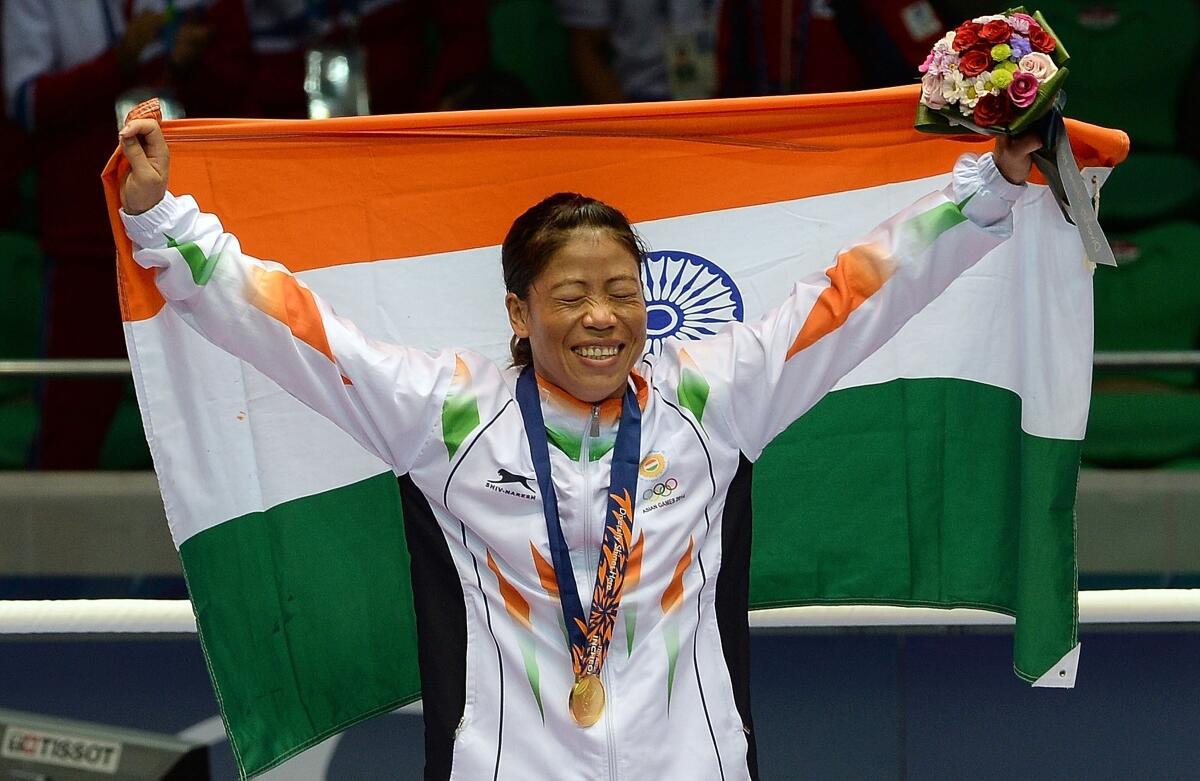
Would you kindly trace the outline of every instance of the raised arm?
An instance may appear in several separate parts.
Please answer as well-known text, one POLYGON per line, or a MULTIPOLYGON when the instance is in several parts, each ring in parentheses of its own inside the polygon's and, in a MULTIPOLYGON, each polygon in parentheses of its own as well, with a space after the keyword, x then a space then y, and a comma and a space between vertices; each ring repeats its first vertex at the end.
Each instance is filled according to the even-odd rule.
POLYGON ((217 217, 201 212, 191 196, 175 197, 165 190, 170 153, 155 120, 135 120, 122 131, 122 149, 132 168, 122 188, 123 222, 135 246, 134 259, 142 266, 156 269, 159 290, 185 322, 211 342, 256 368, 308 406, 332 421, 399 472, 407 472, 438 423, 443 399, 458 362, 451 350, 433 354, 374 341, 364 336, 353 324, 335 315, 331 308, 280 264, 258 260, 243 253, 236 238, 223 230, 217 217))
POLYGON ((997 155, 963 155, 956 164, 951 185, 916 202, 840 252, 830 268, 797 283, 786 301, 754 323, 734 324, 711 339, 675 343, 664 355, 658 371, 674 374, 684 406, 705 406, 704 423, 717 414, 742 452, 755 460, 769 442, 825 395, 840 379, 894 336, 904 324, 945 290, 953 280, 1012 234, 1012 206, 1022 191, 1030 153, 1040 145, 1036 139, 997 143, 997 155))

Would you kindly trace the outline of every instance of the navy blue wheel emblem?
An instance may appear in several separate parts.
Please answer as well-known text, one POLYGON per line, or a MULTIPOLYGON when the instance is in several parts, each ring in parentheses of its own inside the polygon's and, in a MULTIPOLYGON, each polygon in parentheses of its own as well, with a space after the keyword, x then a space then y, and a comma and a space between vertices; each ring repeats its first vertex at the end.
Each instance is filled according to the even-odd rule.
POLYGON ((714 263, 702 257, 686 252, 668 250, 647 253, 643 269, 643 281, 647 312, 647 351, 657 354, 663 341, 670 338, 699 339, 715 334, 729 322, 744 320, 742 296, 731 276, 714 263))

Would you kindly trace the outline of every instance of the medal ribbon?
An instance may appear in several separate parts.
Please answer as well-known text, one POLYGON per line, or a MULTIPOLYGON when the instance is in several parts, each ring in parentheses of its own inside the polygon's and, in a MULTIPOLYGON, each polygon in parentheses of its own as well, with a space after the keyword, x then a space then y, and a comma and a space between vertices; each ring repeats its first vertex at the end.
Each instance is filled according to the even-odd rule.
POLYGON ((559 597, 570 642, 575 676, 598 675, 604 662, 619 608, 630 547, 632 543, 633 503, 636 495, 640 446, 641 411, 633 388, 626 388, 612 459, 606 522, 590 613, 586 622, 561 524, 556 495, 551 478, 549 450, 538 386, 532 366, 526 366, 516 384, 516 399, 520 408, 541 496, 559 597))

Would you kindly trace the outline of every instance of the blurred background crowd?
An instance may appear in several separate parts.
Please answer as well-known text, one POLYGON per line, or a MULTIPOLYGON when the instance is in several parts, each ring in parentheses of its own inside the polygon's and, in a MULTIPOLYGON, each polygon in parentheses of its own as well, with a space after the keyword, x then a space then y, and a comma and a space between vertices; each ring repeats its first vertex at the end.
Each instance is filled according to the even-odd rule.
MULTIPOLYGON (((999 5, 968 0, 1 0, 4 110, 0 133, 0 359, 122 357, 124 346, 117 304, 112 241, 98 175, 115 146, 118 118, 143 97, 160 94, 177 116, 290 118, 841 91, 911 83, 932 43, 967 17, 1004 10, 999 5)), ((1190 350, 1200 348, 1200 134, 1194 132, 1200 48, 1199 0, 1046 0, 1029 6, 1045 13, 1072 56, 1067 115, 1123 129, 1131 135, 1134 152, 1105 188, 1100 213, 1123 267, 1119 272, 1096 273, 1096 350, 1190 350)), ((36 381, 0 376, 0 469, 145 469, 151 465, 129 381, 118 379, 36 381)), ((1097 375, 1084 461, 1101 466, 1200 469, 1200 389, 1194 369, 1097 375)))

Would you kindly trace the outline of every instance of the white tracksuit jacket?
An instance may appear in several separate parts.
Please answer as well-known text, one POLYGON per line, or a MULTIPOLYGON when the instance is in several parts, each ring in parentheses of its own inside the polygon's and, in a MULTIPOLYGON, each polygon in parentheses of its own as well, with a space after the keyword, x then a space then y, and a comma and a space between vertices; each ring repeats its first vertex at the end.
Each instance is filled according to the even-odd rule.
MULTIPOLYGON (((951 186, 918 201, 839 254, 826 274, 799 281, 786 301, 755 323, 735 323, 707 340, 670 342, 632 376, 643 410, 641 457, 632 552, 621 609, 603 672, 608 702, 602 719, 591 728, 577 727, 566 710, 572 671, 531 454, 514 394, 517 369, 503 369, 471 351, 446 349, 434 353, 373 341, 335 313, 280 265, 247 257, 215 216, 200 212, 193 198, 168 196, 144 215, 122 215, 140 265, 157 268, 157 286, 183 319, 212 342, 254 366, 395 468, 404 497, 417 606, 427 735, 427 778, 481 779, 746 779, 756 773, 747 694, 746 617, 747 550, 728 553, 735 516, 749 494, 738 470, 953 281, 1012 232, 1012 205, 1023 189, 1001 178, 990 156, 964 155, 956 165, 951 186)), ((602 537, 618 399, 592 406, 542 382, 542 398, 561 520, 586 614, 602 537)))

